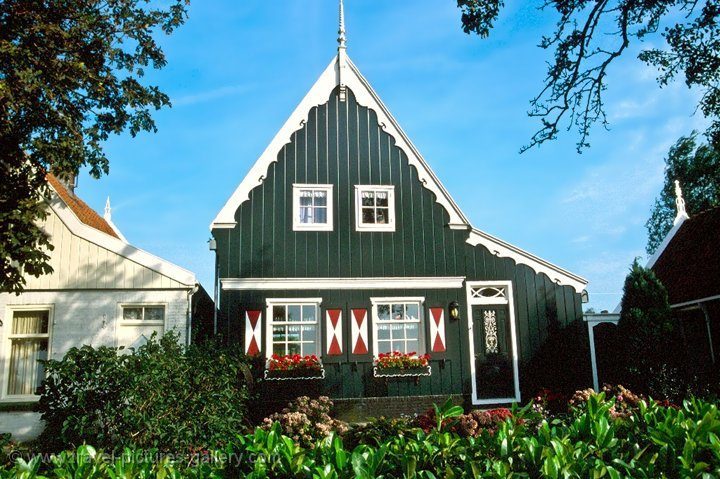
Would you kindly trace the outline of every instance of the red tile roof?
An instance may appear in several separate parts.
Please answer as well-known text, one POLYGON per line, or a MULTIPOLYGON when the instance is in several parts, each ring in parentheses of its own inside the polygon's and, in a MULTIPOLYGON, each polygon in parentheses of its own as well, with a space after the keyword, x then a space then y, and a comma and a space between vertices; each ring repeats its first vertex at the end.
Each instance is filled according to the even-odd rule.
POLYGON ((119 239, 117 234, 104 218, 91 208, 83 201, 75 195, 69 192, 59 179, 52 174, 48 172, 47 177, 49 183, 66 205, 70 208, 80 221, 89 226, 109 235, 119 239))
POLYGON ((720 294, 720 206, 692 216, 682 224, 652 268, 655 273, 667 288, 671 304, 683 303, 720 294))

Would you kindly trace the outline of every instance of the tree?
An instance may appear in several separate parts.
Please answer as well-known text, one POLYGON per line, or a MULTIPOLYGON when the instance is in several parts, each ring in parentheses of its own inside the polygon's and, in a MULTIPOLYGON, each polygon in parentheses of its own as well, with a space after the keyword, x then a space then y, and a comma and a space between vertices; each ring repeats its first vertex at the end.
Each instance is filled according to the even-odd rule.
POLYGON ((618 325, 618 334, 623 352, 620 362, 627 374, 625 382, 638 389, 646 391, 651 372, 656 371, 665 364, 674 363, 676 347, 673 333, 676 329, 670 310, 667 291, 653 271, 642 267, 635 258, 624 284, 620 319, 618 325))
MULTIPOLYGON (((665 49, 653 48, 640 52, 639 59, 644 63, 657 67, 659 71, 658 82, 661 87, 681 75, 688 87, 698 87, 703 94, 697 108, 712 121, 707 133, 713 144, 720 145, 720 32, 718 21, 720 3, 716 0, 544 0, 540 8, 554 8, 559 15, 555 30, 541 39, 540 47, 553 50, 554 58, 549 64, 543 87, 538 95, 532 100, 529 115, 540 119, 541 127, 522 151, 556 138, 560 128, 576 129, 579 135, 577 146, 578 152, 589 146, 588 137, 592 125, 598 122, 607 126, 602 94, 606 87, 609 66, 625 52, 633 41, 641 41, 663 29, 661 34, 666 44, 665 49)), ((482 37, 488 37, 504 4, 504 0, 458 0, 463 28, 466 33, 474 33, 482 37)))
POLYGON ((720 152, 711 145, 697 142, 697 132, 689 136, 680 138, 670 150, 666 159, 665 178, 664 184, 659 196, 655 201, 651 215, 646 224, 648 235, 647 254, 652 255, 656 250, 672 227, 676 214, 674 181, 678 180, 681 185, 687 211, 690 216, 710 208, 720 205, 720 152))
POLYGON ((187 0, 172 0, 160 3, 163 7, 141 0, 0 0, 0 185, 0 290, 20 292, 24 284, 23 273, 38 276, 52 271, 47 253, 53 246, 37 224, 46 214, 42 201, 48 191, 46 176, 48 170, 62 176, 77 174, 81 167, 88 166, 90 174, 96 178, 109 171, 109 161, 101 147, 109 135, 128 131, 134 136, 141 131, 156 131, 149 111, 169 105, 169 98, 156 87, 140 83, 147 67, 162 68, 166 63, 165 55, 153 36, 160 31, 169 34, 186 20, 187 0))

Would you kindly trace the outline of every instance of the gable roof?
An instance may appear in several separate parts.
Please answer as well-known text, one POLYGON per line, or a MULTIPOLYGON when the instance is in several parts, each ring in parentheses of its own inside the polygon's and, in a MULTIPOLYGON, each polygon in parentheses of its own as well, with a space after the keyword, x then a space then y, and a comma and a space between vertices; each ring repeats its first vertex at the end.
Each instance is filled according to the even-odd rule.
POLYGON ((82 200, 75 195, 69 192, 65 186, 54 174, 48 173, 46 176, 51 187, 82 223, 104 233, 119 239, 121 238, 108 222, 82 200))
POLYGON ((192 272, 131 245, 118 235, 109 223, 77 196, 71 194, 54 175, 48 173, 47 178, 52 190, 56 193, 48 199, 48 204, 73 234, 88 241, 185 285, 192 287, 197 283, 195 276, 192 272))
POLYGON ((358 103, 374 111, 382 128, 395 139, 396 146, 404 152, 410 164, 416 168, 419 180, 425 188, 434 193, 436 200, 445 210, 449 217, 448 228, 469 231, 468 243, 473 245, 484 244, 494 255, 512 258, 515 262, 527 265, 538 273, 546 273, 555 283, 572 286, 580 293, 589 283, 584 279, 490 235, 474 228, 429 166, 359 70, 341 47, 338 52, 254 164, 210 225, 210 229, 234 228, 236 224, 235 214, 242 203, 248 200, 251 190, 263 182, 272 163, 278 161, 278 154, 284 145, 290 142, 292 134, 306 123, 312 108, 326 103, 336 87, 346 87, 353 91, 358 103))
POLYGON ((668 290, 670 304, 675 305, 720 295, 720 215, 720 207, 715 207, 678 223, 656 254, 653 264, 649 265, 668 290))

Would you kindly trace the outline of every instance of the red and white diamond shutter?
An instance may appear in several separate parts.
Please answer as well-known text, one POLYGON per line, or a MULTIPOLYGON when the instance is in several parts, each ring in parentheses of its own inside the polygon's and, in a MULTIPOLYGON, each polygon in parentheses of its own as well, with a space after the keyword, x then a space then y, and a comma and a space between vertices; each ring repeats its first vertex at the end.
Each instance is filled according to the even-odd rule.
POLYGON ((350 322, 351 326, 351 354, 357 356, 363 356, 369 354, 368 339, 368 317, 366 309, 352 309, 351 312, 352 317, 350 322))
POLYGON ((430 327, 431 353, 444 353, 446 350, 445 317, 445 312, 444 308, 430 308, 430 327))
POLYGON ((260 347, 262 338, 261 321, 261 311, 257 310, 249 310, 245 312, 245 330, 244 337, 245 353, 248 355, 260 355, 260 347))
POLYGON ((343 356, 343 326, 342 309, 329 309, 325 311, 326 321, 326 348, 325 352, 327 356, 343 356))

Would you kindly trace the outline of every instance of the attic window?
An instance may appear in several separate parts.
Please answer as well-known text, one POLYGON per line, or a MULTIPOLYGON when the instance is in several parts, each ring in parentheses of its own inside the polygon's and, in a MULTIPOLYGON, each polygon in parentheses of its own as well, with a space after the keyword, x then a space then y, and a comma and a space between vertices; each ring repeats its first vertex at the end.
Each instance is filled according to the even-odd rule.
POLYGON ((327 184, 320 185, 316 184, 293 184, 293 231, 333 231, 333 185, 327 184))
POLYGON ((390 185, 356 185, 356 231, 395 231, 395 219, 394 186, 390 185))

